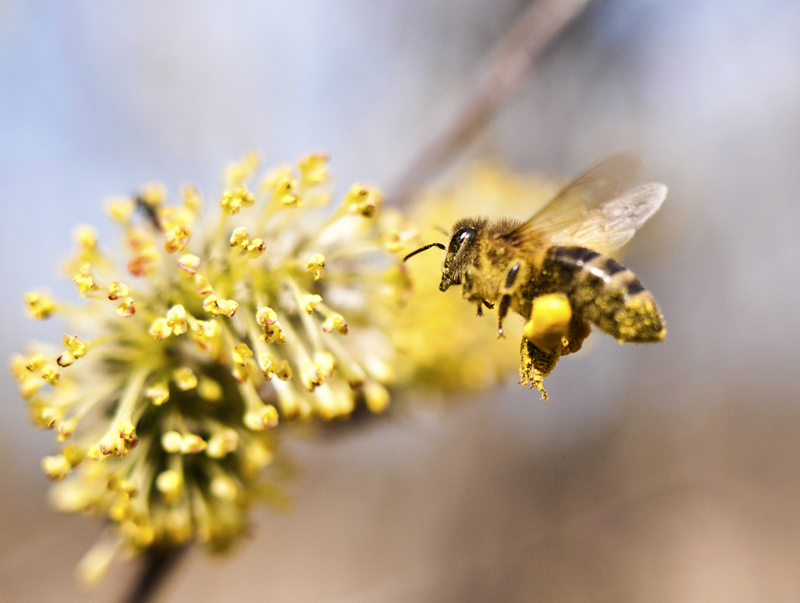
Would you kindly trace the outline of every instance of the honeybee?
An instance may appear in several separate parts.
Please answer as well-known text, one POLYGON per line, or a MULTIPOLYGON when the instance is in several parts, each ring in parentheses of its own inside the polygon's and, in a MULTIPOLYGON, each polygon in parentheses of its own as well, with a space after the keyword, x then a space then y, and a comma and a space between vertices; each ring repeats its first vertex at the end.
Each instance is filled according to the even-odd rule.
POLYGON ((461 285, 464 299, 477 305, 478 315, 498 304, 498 337, 504 337, 503 322, 509 311, 517 312, 526 321, 521 344, 520 383, 538 389, 547 400, 542 380, 553 370, 560 356, 578 351, 593 325, 621 342, 655 342, 663 340, 666 331, 663 317, 653 297, 634 274, 606 254, 618 249, 631 239, 638 228, 659 209, 667 194, 667 187, 656 182, 632 187, 641 168, 640 158, 629 154, 620 154, 608 158, 573 181, 527 221, 508 219, 464 218, 453 224, 448 244, 431 243, 407 255, 403 261, 434 246, 446 250, 439 289, 444 292, 452 285, 461 285))

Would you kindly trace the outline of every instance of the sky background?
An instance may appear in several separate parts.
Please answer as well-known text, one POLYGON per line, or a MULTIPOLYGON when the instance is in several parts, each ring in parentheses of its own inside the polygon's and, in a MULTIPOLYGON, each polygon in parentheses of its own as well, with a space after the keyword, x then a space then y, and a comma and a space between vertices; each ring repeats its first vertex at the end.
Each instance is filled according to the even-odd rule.
MULTIPOLYGON (((551 45, 465 157, 498 156, 520 171, 569 178, 612 152, 635 148, 648 158, 647 176, 671 187, 667 203, 625 251, 625 262, 655 295, 667 318, 668 338, 657 346, 622 346, 597 334, 589 352, 565 359, 547 382, 548 403, 513 382, 443 409, 418 409, 402 418, 334 437, 288 444, 304 470, 296 488, 297 510, 286 517, 259 510, 253 538, 224 562, 194 550, 168 585, 170 601, 250 600, 269 591, 275 601, 642 601, 787 601, 800 599, 800 521, 794 512, 800 489, 800 317, 800 177, 800 4, 788 1, 724 0, 598 0, 551 45)), ((103 199, 157 179, 173 190, 190 180, 206 191, 217 191, 222 164, 256 147, 268 165, 295 159, 309 150, 327 149, 340 190, 357 180, 387 185, 401 172, 432 130, 452 113, 485 56, 526 5, 518 0, 372 0, 273 2, 36 2, 0 0, 0 327, 0 355, 8 357, 31 339, 61 337, 58 324, 26 321, 22 302, 25 291, 44 285, 60 296, 74 297, 73 284, 55 278, 75 224, 92 223, 108 241, 113 229, 102 213, 103 199)), ((0 414, 0 592, 17 600, 85 600, 72 581, 71 569, 99 532, 96 522, 50 513, 38 460, 52 449, 52 434, 32 431, 10 375, 2 371, 0 414)), ((96 599, 101 600, 120 590, 131 570, 120 564, 96 599)))

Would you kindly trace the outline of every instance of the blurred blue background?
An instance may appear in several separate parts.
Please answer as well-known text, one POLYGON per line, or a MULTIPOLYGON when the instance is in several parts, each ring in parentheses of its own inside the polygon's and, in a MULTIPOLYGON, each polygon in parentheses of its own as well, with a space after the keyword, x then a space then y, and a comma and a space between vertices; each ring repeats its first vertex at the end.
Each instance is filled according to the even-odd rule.
MULTIPOLYGON (((519 170, 569 177, 617 149, 638 149, 649 159, 648 176, 670 186, 670 197, 626 252, 626 262, 655 294, 667 318, 669 338, 657 347, 621 346, 597 335, 590 353, 564 360, 548 382, 549 403, 512 383, 446 411, 423 410, 340 439, 290 444, 306 473, 297 485, 298 509, 286 518, 262 509, 253 539, 222 564, 195 551, 169 584, 168 600, 250 600, 269 592, 275 601, 739 601, 800 599, 800 522, 795 511, 800 490, 800 357, 800 202, 800 3, 787 1, 700 1, 596 0, 548 49, 467 155, 498 154, 519 170)), ((486 54, 526 7, 520 0, 432 0, 253 2, 31 2, 0 0, 0 200, 1 356, 7 357, 32 339, 61 337, 56 322, 34 323, 23 319, 23 292, 44 285, 64 297, 74 297, 72 283, 57 280, 58 263, 70 247, 72 225, 91 222, 108 242, 113 231, 101 212, 105 196, 130 192, 144 181, 163 180, 172 191, 189 180, 209 192, 218 190, 221 165, 255 147, 268 164, 292 160, 309 150, 328 150, 340 190, 357 179, 387 185, 403 170, 433 128, 452 114, 486 54)), ((39 458, 51 450, 53 434, 32 432, 11 376, 2 372, 0 416, 0 600, 84 600, 71 578, 72 568, 100 528, 86 519, 57 516, 47 509, 39 458)), ((131 569, 120 566, 96 598, 103 601, 121 589, 131 569)))

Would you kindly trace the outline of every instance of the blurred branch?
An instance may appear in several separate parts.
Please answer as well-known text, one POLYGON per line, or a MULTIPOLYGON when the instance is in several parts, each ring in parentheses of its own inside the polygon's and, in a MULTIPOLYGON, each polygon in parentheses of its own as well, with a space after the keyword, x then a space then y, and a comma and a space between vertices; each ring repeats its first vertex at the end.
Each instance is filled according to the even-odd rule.
POLYGON ((188 550, 188 545, 163 550, 159 549, 149 549, 145 554, 142 568, 137 580, 131 585, 131 589, 122 600, 125 603, 146 603, 152 600, 165 580, 177 566, 188 550))
POLYGON ((434 133, 431 138, 414 157, 406 169, 388 190, 388 198, 391 203, 400 205, 406 203, 409 197, 432 176, 445 166, 482 131, 497 108, 514 89, 528 70, 531 64, 567 25, 583 11, 589 0, 537 0, 526 9, 511 29, 491 52, 486 69, 478 75, 461 108, 452 120, 434 133))

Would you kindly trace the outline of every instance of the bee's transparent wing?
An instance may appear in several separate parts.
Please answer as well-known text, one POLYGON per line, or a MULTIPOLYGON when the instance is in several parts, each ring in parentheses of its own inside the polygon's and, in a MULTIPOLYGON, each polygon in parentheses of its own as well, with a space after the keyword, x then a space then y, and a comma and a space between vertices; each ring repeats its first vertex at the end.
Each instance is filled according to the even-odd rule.
POLYGON ((527 243, 550 239, 554 235, 585 221, 593 210, 605 202, 619 197, 629 190, 638 177, 642 167, 642 160, 637 154, 625 153, 609 157, 580 176, 563 189, 535 215, 505 237, 510 245, 523 246, 527 243))
POLYGON ((558 231, 549 234, 549 240, 558 245, 577 245, 589 248, 602 253, 609 253, 621 247, 629 241, 635 233, 660 207, 667 195, 667 187, 659 183, 650 183, 635 187, 622 195, 601 205, 588 213, 582 221, 576 222, 558 231))

